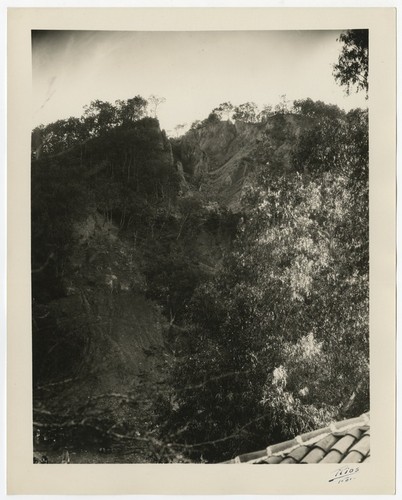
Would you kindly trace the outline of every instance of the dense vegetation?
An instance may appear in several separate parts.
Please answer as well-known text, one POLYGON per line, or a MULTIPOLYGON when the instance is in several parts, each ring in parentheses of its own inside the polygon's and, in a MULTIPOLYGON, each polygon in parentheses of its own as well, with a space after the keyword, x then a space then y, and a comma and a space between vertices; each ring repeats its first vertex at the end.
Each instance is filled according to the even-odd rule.
MULTIPOLYGON (((54 124, 34 130, 34 137, 42 137, 40 158, 35 158, 39 143, 33 143, 32 178, 32 274, 34 421, 37 442, 35 446, 58 449, 63 446, 88 450, 121 445, 122 439, 126 450, 135 450, 126 460, 141 461, 159 461, 160 446, 152 445, 156 431, 152 406, 163 386, 167 365, 173 354, 168 340, 174 335, 196 286, 209 275, 221 257, 222 245, 229 246, 236 222, 236 216, 217 204, 212 205, 199 194, 185 196, 186 181, 176 168, 170 143, 155 118, 138 113, 135 119, 83 133, 84 140, 70 139, 63 128, 71 119, 58 124, 59 133, 53 136, 54 124), (197 249, 197 238, 200 234, 208 241, 212 240, 211 251, 197 249)), ((104 108, 114 117, 122 107, 97 103, 98 115, 93 115, 90 123, 100 123, 104 108)), ((75 123, 86 124, 86 114, 75 123)))
POLYGON ((239 226, 234 248, 213 280, 199 286, 194 293, 188 315, 187 331, 172 374, 173 393, 163 419, 167 423, 164 432, 183 445, 193 459, 220 460, 261 447, 265 443, 273 443, 324 425, 333 419, 339 419, 367 411, 369 403, 368 328, 368 156, 367 113, 358 110, 347 113, 310 101, 297 104, 299 111, 315 117, 310 126, 293 138, 292 169, 276 168, 274 155, 262 143, 255 153, 255 161, 259 163, 253 181, 243 196, 244 214, 239 226))
MULTIPOLYGON (((163 98, 138 96, 114 103, 92 101, 81 118, 71 118, 35 128, 32 135, 32 274, 34 425, 35 449, 43 450, 59 462, 62 448, 78 453, 77 461, 178 462, 216 462, 281 441, 339 419, 365 412, 369 407, 369 349, 368 112, 357 109, 347 113, 334 106, 306 99, 289 103, 284 95, 279 104, 258 109, 254 103, 222 103, 203 121, 195 122, 186 135, 168 139, 155 116, 163 98), (223 166, 241 188, 241 200, 231 205, 231 178, 216 190, 214 184, 223 166), (230 145, 228 151, 221 152, 223 141, 230 145), (199 146, 208 144, 211 157, 199 146)), ((336 69, 341 84, 356 84, 358 72, 367 83, 365 60, 360 58, 352 77, 348 73, 346 48, 367 38, 367 33, 345 33, 345 50, 336 69)))

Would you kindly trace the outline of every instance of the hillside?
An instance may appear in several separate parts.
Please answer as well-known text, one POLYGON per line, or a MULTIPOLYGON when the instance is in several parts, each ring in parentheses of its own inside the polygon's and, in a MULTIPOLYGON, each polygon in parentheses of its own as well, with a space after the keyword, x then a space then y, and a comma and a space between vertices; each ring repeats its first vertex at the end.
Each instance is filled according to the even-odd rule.
MULTIPOLYGON (((163 385, 167 367, 171 363, 173 345, 168 345, 183 305, 200 279, 213 273, 230 241, 231 227, 230 216, 216 220, 216 208, 205 203, 177 169, 169 142, 156 120, 146 118, 127 128, 115 129, 52 155, 43 155, 32 162, 32 243, 34 395, 34 420, 37 431, 36 447, 60 460, 62 447, 81 441, 87 452, 105 447, 105 443, 114 440, 106 431, 112 423, 131 421, 130 426, 138 426, 140 434, 150 432, 150 405, 163 385)), ((138 448, 133 461, 138 460, 138 448)), ((147 456, 146 461, 156 458, 147 456)))
POLYGON ((346 114, 335 106, 309 100, 296 102, 292 112, 274 112, 260 120, 223 120, 212 114, 181 137, 169 139, 155 118, 144 116, 144 102, 138 97, 116 107, 95 101, 87 117, 56 122, 34 131, 32 145, 32 245, 34 449, 60 462, 65 448, 77 462, 155 462, 220 461, 257 445, 264 428, 269 442, 276 442, 356 412, 366 412, 368 401, 368 170, 367 114, 359 109, 346 114), (341 390, 345 377, 351 382, 347 390, 341 390))

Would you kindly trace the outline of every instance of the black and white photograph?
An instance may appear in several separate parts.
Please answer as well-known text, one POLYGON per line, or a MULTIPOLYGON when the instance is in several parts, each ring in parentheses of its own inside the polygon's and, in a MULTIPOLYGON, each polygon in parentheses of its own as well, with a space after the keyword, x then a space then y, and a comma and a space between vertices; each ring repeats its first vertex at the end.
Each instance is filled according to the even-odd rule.
POLYGON ((396 151, 396 8, 218 7, 214 7, 24 7, 7 9, 6 186, 6 342, 3 369, 6 379, 4 426, 6 477, 6 494, 39 495, 288 495, 393 494, 398 489, 396 369, 396 151))
POLYGON ((35 464, 329 464, 353 465, 370 461, 369 248, 369 29, 238 31, 120 31, 40 30, 31 31, 32 55, 31 214, 33 460, 35 464))

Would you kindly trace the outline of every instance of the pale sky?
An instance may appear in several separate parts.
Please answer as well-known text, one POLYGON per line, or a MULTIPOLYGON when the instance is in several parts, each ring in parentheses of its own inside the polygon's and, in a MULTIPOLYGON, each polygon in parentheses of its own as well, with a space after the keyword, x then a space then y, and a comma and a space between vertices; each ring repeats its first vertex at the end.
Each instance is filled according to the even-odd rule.
POLYGON ((165 97, 166 101, 157 112, 162 128, 170 131, 179 123, 191 124, 194 120, 206 118, 211 110, 222 102, 229 101, 236 105, 252 100, 260 106, 267 104, 276 105, 284 93, 289 101, 307 97, 337 105, 346 110, 356 107, 368 107, 363 93, 346 96, 343 88, 336 84, 332 75, 332 66, 337 60, 341 45, 337 40, 340 31, 237 31, 191 32, 40 31, 33 36, 33 126, 83 114, 83 106, 96 99, 113 102, 117 99, 127 99, 139 94, 146 98, 152 94, 165 97))

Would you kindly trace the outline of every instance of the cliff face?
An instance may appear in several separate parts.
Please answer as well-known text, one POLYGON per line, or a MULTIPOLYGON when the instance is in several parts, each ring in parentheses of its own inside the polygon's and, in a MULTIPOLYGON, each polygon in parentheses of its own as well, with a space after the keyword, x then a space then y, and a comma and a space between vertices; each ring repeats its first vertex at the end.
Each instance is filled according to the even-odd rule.
POLYGON ((193 180, 198 189, 213 197, 233 209, 239 209, 242 189, 248 177, 253 171, 254 166, 264 155, 268 156, 273 155, 280 158, 285 169, 289 161, 288 155, 292 141, 297 138, 302 127, 307 125, 300 116, 290 115, 275 115, 263 123, 249 123, 238 121, 234 123, 227 121, 210 121, 198 128, 192 129, 181 138, 177 153, 183 165, 184 170, 193 180))

